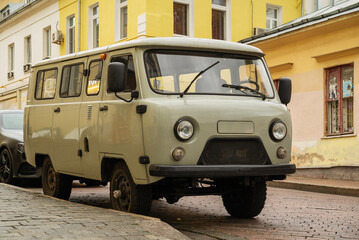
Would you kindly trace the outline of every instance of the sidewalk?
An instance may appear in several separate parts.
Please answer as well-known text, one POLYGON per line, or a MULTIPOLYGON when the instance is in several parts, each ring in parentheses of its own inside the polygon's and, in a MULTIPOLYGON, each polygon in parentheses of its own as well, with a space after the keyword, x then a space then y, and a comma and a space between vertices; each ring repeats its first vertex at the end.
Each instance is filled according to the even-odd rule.
POLYGON ((359 181, 343 180, 323 179, 302 177, 288 176, 286 180, 282 181, 277 181, 267 182, 269 187, 273 187, 293 189, 298 190, 315 192, 333 194, 337 194, 342 195, 359 197, 359 181))
POLYGON ((155 239, 164 240, 169 239, 188 240, 188 238, 181 233, 159 219, 132 214, 80 204, 48 197, 42 194, 30 191, 10 185, 0 184, 0 200, 1 204, 0 213, 0 239, 75 239, 98 240, 107 239, 130 240, 150 240, 155 239))

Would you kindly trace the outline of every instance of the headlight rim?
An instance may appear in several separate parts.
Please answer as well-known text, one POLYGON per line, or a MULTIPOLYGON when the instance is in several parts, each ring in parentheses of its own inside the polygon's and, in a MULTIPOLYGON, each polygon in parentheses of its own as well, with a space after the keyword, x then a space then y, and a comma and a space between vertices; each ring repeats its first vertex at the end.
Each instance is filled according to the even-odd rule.
POLYGON ((178 140, 182 142, 188 141, 194 136, 195 132, 194 125, 190 120, 186 119, 179 119, 174 126, 174 134, 177 139, 178 140), (186 139, 185 139, 181 137, 180 136, 177 129, 178 129, 179 124, 184 121, 189 122, 192 126, 192 133, 190 137, 186 139))
POLYGON ((269 134, 272 140, 276 142, 279 142, 285 139, 288 133, 288 129, 286 125, 283 121, 279 120, 274 120, 271 124, 269 130, 269 134), (275 125, 277 124, 280 123, 284 125, 285 129, 285 135, 282 137, 284 138, 278 139, 274 136, 273 131, 275 125))

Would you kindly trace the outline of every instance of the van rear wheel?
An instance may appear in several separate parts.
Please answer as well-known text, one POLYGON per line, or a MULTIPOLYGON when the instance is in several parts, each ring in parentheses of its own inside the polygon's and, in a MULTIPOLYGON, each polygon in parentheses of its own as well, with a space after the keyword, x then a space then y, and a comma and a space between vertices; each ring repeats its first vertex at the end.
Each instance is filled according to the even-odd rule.
POLYGON ((50 159, 46 158, 43 165, 42 172, 42 179, 43 193, 50 196, 66 200, 68 200, 71 194, 72 186, 72 178, 70 177, 56 172, 50 159))
POLYGON ((266 182, 256 182, 255 186, 241 187, 238 191, 227 193, 223 193, 222 196, 223 203, 227 211, 231 216, 239 218, 252 218, 258 215, 262 210, 264 206, 266 199, 266 182))
POLYGON ((136 185, 133 180, 128 167, 122 162, 117 164, 112 174, 110 188, 110 196, 111 204, 113 209, 128 212, 142 214, 148 214, 151 208, 152 198, 152 191, 151 186, 147 185, 136 185))

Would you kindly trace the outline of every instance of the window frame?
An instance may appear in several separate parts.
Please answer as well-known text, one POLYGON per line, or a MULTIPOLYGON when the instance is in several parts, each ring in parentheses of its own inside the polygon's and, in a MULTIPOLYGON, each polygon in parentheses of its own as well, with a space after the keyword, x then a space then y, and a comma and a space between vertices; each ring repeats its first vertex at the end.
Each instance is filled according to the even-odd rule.
POLYGON ((267 25, 265 30, 270 30, 282 25, 283 20, 282 13, 282 6, 275 5, 271 4, 266 4, 266 10, 267 12, 268 8, 275 9, 277 10, 277 19, 273 18, 269 18, 266 13, 266 23, 268 19, 270 22, 270 27, 271 28, 267 29, 267 25), (277 22, 277 26, 275 27, 272 26, 273 21, 275 21, 277 22))
POLYGON ((43 59, 49 59, 51 56, 51 26, 46 26, 48 27, 43 28, 43 59))
POLYGON ((212 31, 212 39, 216 39, 214 38, 213 37, 213 10, 223 12, 224 14, 223 21, 224 19, 223 26, 223 31, 224 31, 223 35, 223 39, 218 39, 221 40, 225 40, 230 41, 231 39, 231 0, 225 0, 226 4, 226 6, 224 6, 218 5, 213 3, 213 0, 212 1, 212 23, 211 27, 212 31))
POLYGON ((89 72, 87 76, 86 87, 86 96, 96 96, 100 94, 101 88, 102 79, 103 69, 104 61, 101 59, 93 59, 95 60, 91 60, 89 64, 88 72, 89 72), (91 72, 90 73, 91 69, 90 67, 93 62, 100 62, 102 63, 101 68, 101 75, 100 86, 99 91, 95 94, 89 94, 88 91, 88 85, 91 72))
MULTIPOLYGON (((82 93, 83 80, 85 76, 84 73, 85 69, 85 65, 84 62, 78 62, 76 63, 70 64, 62 66, 61 75, 61 79, 59 89, 59 97, 61 98, 65 98, 80 97, 82 93), (71 75, 71 68, 74 66, 78 66, 80 65, 84 66, 83 67, 82 79, 80 89, 79 95, 66 96, 62 96, 61 93, 62 86, 63 80, 63 76, 64 70, 66 67, 70 67, 70 77, 71 75)), ((68 91, 70 89, 67 89, 67 90, 68 91)), ((69 86, 70 86, 69 84, 68 88, 69 86)))
MULTIPOLYGON (((173 28, 173 36, 178 37, 194 37, 194 4, 193 0, 173 0, 173 11, 174 9, 174 3, 183 4, 181 5, 186 5, 187 17, 186 21, 187 33, 186 35, 178 34, 175 33, 173 28)), ((174 11, 173 13, 173 26, 174 28, 174 11)))
POLYGON ((31 35, 29 35, 24 38, 24 64, 31 64, 32 62, 32 43, 31 39, 32 41, 31 35))
MULTIPOLYGON (((38 80, 39 73, 49 71, 55 70, 56 72, 56 82, 57 84, 58 72, 58 68, 54 67, 53 68, 43 69, 37 71, 36 76, 36 81, 34 95, 34 99, 37 100, 45 100, 54 99, 56 96, 56 85, 55 87, 54 96, 51 98, 43 98, 45 97, 37 98, 38 80)), ((44 81, 42 80, 41 92, 41 96, 43 96, 43 83, 44 81)))
POLYGON ((15 61, 15 43, 12 43, 8 45, 8 72, 12 72, 14 71, 15 61))
POLYGON ((88 34, 89 34, 88 39, 88 49, 91 49, 99 47, 99 28, 98 26, 98 30, 95 30, 95 20, 97 20, 99 26, 99 11, 100 11, 99 7, 99 3, 97 2, 89 7, 89 15, 88 34), (98 7, 98 11, 96 15, 93 14, 93 10, 98 7), (98 42, 98 46, 97 44, 98 42))
POLYGON ((66 35, 68 36, 66 42, 66 52, 67 54, 71 54, 76 52, 75 43, 76 45, 76 35, 75 37, 76 31, 76 21, 75 14, 72 14, 66 18, 66 35), (73 36, 73 40, 71 45, 70 38, 70 31, 73 31, 72 38, 73 36), (73 19, 73 26, 70 25, 71 21, 72 17, 73 19))
MULTIPOLYGON (((354 113, 353 116, 353 131, 345 132, 343 130, 343 100, 346 99, 352 98, 353 100, 353 113, 354 111, 354 93, 353 91, 353 96, 349 97, 343 97, 343 91, 342 86, 343 82, 342 73, 342 69, 346 67, 352 67, 353 69, 353 77, 354 75, 354 63, 352 63, 348 64, 340 65, 328 68, 325 69, 325 99, 324 97, 325 103, 325 136, 329 137, 334 136, 343 136, 351 134, 354 134, 354 113), (337 133, 329 133, 328 128, 329 121, 328 116, 328 104, 329 102, 333 102, 336 100, 330 100, 329 97, 329 85, 330 73, 334 71, 338 71, 337 75, 338 73, 339 79, 337 80, 338 94, 339 92, 338 103, 338 114, 339 132, 337 133)), ((352 80, 352 84, 354 85, 354 77, 352 80)))
POLYGON ((119 12, 120 34, 120 39, 124 39, 128 37, 128 1, 126 0, 125 2, 121 3, 121 0, 120 0, 119 7, 119 12), (126 17, 126 21, 123 21, 124 16, 123 15, 122 10, 124 9, 126 8, 127 13, 126 17))

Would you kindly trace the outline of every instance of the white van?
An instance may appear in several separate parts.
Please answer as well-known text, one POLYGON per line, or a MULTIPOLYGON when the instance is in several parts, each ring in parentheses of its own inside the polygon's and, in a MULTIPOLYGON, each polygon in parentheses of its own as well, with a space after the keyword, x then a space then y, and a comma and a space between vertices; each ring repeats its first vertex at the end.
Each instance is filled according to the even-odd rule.
POLYGON ((295 173, 295 165, 290 163, 291 141, 291 118, 286 105, 291 99, 291 81, 286 78, 280 80, 278 95, 264 60, 264 54, 257 48, 236 43, 215 40, 183 38, 153 38, 126 42, 43 61, 34 66, 30 80, 25 119, 24 139, 28 163, 42 170, 43 190, 45 194, 64 199, 69 199, 73 179, 96 180, 105 183, 110 182, 110 199, 114 209, 138 213, 147 213, 150 209, 152 199, 165 198, 170 203, 174 203, 184 196, 215 194, 222 196, 224 205, 230 215, 237 217, 254 217, 260 213, 266 200, 266 181, 285 179, 286 174, 295 173))

